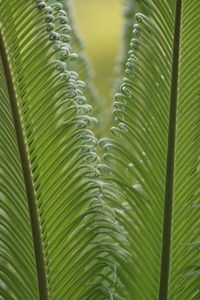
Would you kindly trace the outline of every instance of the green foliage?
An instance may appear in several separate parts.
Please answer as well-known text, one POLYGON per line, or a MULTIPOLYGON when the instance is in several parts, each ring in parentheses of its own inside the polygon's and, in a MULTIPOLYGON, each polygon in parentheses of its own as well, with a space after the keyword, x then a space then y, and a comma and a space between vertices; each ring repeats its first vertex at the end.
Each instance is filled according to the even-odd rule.
POLYGON ((1 257, 0 262, 1 278, 0 296, 5 299, 94 299, 93 290, 96 290, 95 299, 100 299, 110 293, 115 271, 111 261, 114 248, 110 242, 112 234, 118 235, 112 210, 107 207, 101 197, 101 184, 96 167, 98 160, 95 150, 97 141, 89 127, 95 126, 96 120, 88 115, 90 108, 82 94, 85 83, 79 80, 76 72, 68 70, 67 63, 75 58, 68 43, 70 30, 66 13, 58 2, 48 6, 43 2, 36 3, 24 0, 1 1, 1 41, 0 45, 1 59, 1 130, 0 141, 1 149, 0 156, 1 188, 1 257))
POLYGON ((125 1, 126 13, 122 67, 125 73, 120 90, 115 96, 114 109, 115 120, 112 128, 113 138, 102 138, 99 143, 103 153, 103 159, 98 158, 96 147, 98 142, 92 131, 96 124, 96 119, 90 116, 92 103, 98 113, 99 103, 91 79, 82 44, 74 28, 70 6, 68 0, 64 11, 62 3, 54 1, 0 0, 0 210, 1 218, 0 237, 0 299, 11 300, 38 299, 73 300, 92 299, 135 300, 178 300, 199 299, 199 194, 199 176, 200 72, 200 25, 199 21, 200 5, 197 0, 150 0, 140 1, 135 9, 141 11, 132 18, 133 0, 125 1), (80 53, 80 60, 77 56, 73 51, 80 53))
POLYGON ((148 2, 148 17, 141 14, 136 15, 137 22, 134 26, 131 48, 120 93, 115 95, 114 112, 117 122, 116 126, 111 129, 116 137, 112 140, 103 139, 100 144, 104 151, 104 159, 110 161, 108 170, 104 167, 104 180, 108 181, 106 196, 111 205, 117 208, 117 218, 124 228, 129 243, 125 247, 131 255, 127 263, 120 265, 118 273, 122 284, 118 292, 126 299, 199 299, 198 235, 199 223, 199 134, 199 85, 200 81, 199 30, 199 23, 197 17, 200 11, 200 5, 195 1, 160 1, 148 2))

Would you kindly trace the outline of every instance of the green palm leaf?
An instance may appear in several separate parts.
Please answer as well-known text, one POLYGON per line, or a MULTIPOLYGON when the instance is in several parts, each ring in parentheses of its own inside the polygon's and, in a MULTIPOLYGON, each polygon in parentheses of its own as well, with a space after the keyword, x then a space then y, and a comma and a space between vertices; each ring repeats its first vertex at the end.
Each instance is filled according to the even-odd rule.
POLYGON ((41 1, 13 0, 0 2, 0 140, 0 176, 1 180, 0 199, 1 206, 0 293, 0 299, 95 299, 112 298, 115 270, 112 263, 112 253, 115 249, 110 236, 118 234, 112 210, 108 209, 101 196, 101 184, 96 166, 98 158, 95 152, 96 140, 89 127, 94 125, 96 120, 87 114, 91 108, 83 102, 82 90, 85 84, 78 79, 78 73, 68 70, 66 62, 74 59, 66 34, 69 28, 67 15, 60 3, 49 5, 41 1))
MULTIPOLYGON (((140 13, 136 15, 137 22, 134 26, 121 92, 116 94, 114 105, 116 125, 112 127, 113 139, 101 139, 100 144, 104 152, 104 164, 96 154, 97 141, 90 128, 95 126, 97 120, 88 115, 91 109, 82 93, 85 86, 74 69, 89 83, 85 95, 91 96, 90 79, 84 59, 74 63, 76 56, 71 50, 79 50, 82 56, 81 44, 74 29, 68 1, 64 11, 62 4, 53 1, 0 0, 0 213, 1 217, 0 238, 0 298, 8 300, 20 299, 54 299, 91 300, 95 299, 164 300, 174 299, 178 300, 199 299, 199 169, 199 141, 200 49, 199 24, 200 4, 197 0, 140 1, 144 15, 140 13), (71 46, 69 42, 71 31, 72 37, 71 46), (68 22, 72 23, 72 33, 68 22)), ((126 40, 130 35, 130 26, 127 22, 126 40)), ((134 3, 130 0, 130 9, 134 3)))
POLYGON ((160 1, 146 1, 147 16, 140 14, 135 15, 138 22, 134 27, 125 78, 121 87, 121 92, 116 95, 114 114, 117 120, 117 126, 112 128, 113 134, 117 137, 112 140, 102 139, 100 144, 104 150, 104 158, 110 162, 110 167, 100 166, 103 176, 108 182, 105 194, 107 200, 115 206, 119 222, 124 228, 129 242, 126 247, 131 256, 127 258, 127 263, 120 262, 118 273, 121 283, 118 288, 118 293, 127 299, 145 300, 158 299, 199 299, 199 265, 198 261, 199 199, 199 126, 200 42, 199 37, 200 27, 198 17, 200 10, 200 3, 195 0, 160 1))

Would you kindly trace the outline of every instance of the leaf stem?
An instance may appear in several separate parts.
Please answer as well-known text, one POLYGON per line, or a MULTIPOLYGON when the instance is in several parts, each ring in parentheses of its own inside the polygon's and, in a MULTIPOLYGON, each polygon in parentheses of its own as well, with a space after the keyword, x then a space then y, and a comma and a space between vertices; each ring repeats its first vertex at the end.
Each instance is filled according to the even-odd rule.
POLYGON ((177 0, 176 5, 174 34, 173 49, 172 71, 171 84, 170 109, 169 114, 168 141, 167 163, 166 168, 165 196, 164 213, 163 233, 162 248, 161 264, 160 279, 159 296, 159 300, 167 300, 168 298, 169 275, 170 267, 170 258, 171 236, 172 216, 173 198, 174 176, 175 149, 176 135, 176 119, 178 87, 178 81, 179 59, 180 36, 181 16, 181 12, 182 0, 177 0))
POLYGON ((7 87, 10 103, 15 130, 18 147, 20 156, 23 175, 28 203, 31 225, 33 242, 35 254, 39 294, 39 299, 44 300, 49 300, 48 291, 48 287, 44 256, 42 242, 41 231, 38 217, 38 213, 37 208, 36 199, 32 176, 30 168, 30 164, 26 147, 23 133, 22 124, 21 124, 19 111, 11 74, 9 62, 7 56, 3 38, 0 31, 0 56, 2 60, 7 87))

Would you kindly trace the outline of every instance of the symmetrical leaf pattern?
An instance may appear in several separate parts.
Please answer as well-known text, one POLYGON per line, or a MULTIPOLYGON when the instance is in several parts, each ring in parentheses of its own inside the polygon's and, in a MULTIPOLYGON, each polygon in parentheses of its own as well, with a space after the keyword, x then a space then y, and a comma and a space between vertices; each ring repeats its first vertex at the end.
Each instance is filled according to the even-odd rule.
MULTIPOLYGON (((0 0, 0 225, 0 299, 11 300, 105 300, 196 300, 200 298, 199 236, 200 178, 199 151, 200 97, 200 2, 196 0, 139 0, 142 13, 136 13, 130 45, 125 45, 124 49, 129 49, 124 78, 120 90, 116 95, 114 105, 115 124, 111 129, 114 137, 101 139, 99 144, 103 152, 103 160, 98 157, 96 149, 98 142, 91 129, 96 126, 96 119, 90 116, 91 105, 87 104, 86 98, 96 98, 87 70, 87 63, 84 58, 76 61, 78 57, 74 50, 82 53, 81 43, 73 26, 69 1, 64 7, 59 1, 27 0, 0 0), (85 83, 80 78, 89 82, 84 95, 85 83)), ((130 13, 134 1, 124 1, 130 13)), ((126 42, 131 34, 128 26, 126 42)))

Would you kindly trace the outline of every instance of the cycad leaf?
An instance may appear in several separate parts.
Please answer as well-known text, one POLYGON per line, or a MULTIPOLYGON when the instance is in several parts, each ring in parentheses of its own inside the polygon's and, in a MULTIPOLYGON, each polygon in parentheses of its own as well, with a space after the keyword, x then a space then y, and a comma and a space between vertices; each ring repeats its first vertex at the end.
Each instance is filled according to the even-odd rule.
POLYGON ((0 67, 0 104, 1 128, 0 137, 1 211, 0 288, 0 296, 4 299, 93 299, 112 298, 115 270, 108 254, 116 250, 109 237, 117 232, 112 211, 105 206, 101 194, 101 184, 96 167, 97 157, 95 153, 96 139, 87 127, 92 125, 97 121, 86 114, 90 110, 87 104, 83 104, 82 90, 84 83, 78 79, 78 74, 67 69, 67 62, 74 58, 67 42, 66 31, 68 32, 68 18, 61 4, 53 2, 49 7, 44 1, 11 0, 13 1, 0 1, 0 54, 1 58, 0 67))
POLYGON ((126 76, 121 87, 121 93, 116 95, 115 108, 115 115, 119 125, 112 128, 113 133, 120 138, 112 141, 102 139, 101 144, 105 151, 105 159, 114 161, 106 176, 109 181, 107 189, 107 199, 111 198, 115 206, 119 221, 125 228, 129 242, 127 249, 130 253, 132 258, 128 259, 128 264, 123 263, 119 271, 120 280, 119 293, 127 299, 144 300, 163 299, 198 299, 199 295, 198 235, 199 221, 199 122, 200 51, 199 22, 200 4, 197 0, 146 1, 148 17, 141 14, 135 15, 138 22, 134 27, 130 55, 127 63, 126 76), (111 184, 112 179, 116 185, 111 184))

